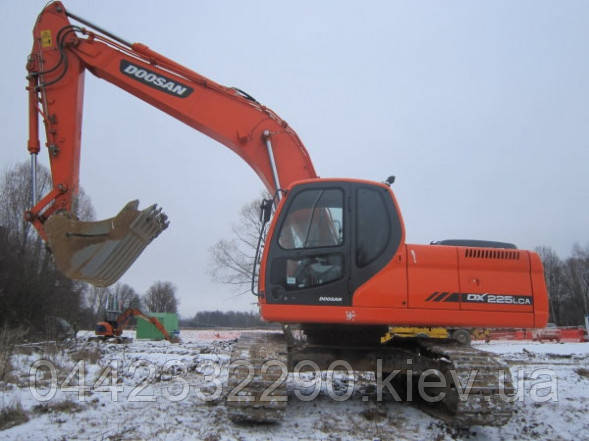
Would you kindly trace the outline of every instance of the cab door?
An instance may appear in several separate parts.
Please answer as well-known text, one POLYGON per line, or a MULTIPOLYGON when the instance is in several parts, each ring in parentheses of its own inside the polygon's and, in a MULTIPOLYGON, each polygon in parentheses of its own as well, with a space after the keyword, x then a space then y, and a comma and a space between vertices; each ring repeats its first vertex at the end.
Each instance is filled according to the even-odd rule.
POLYGON ((348 281, 350 272, 350 215, 349 184, 344 182, 330 181, 319 183, 305 184, 295 187, 290 191, 270 244, 270 259, 266 273, 266 303, 344 306, 352 304, 348 281))
POLYGON ((357 182, 349 184, 353 187, 352 198, 354 207, 353 226, 354 230, 352 247, 350 289, 353 294, 353 305, 361 307, 382 308, 401 308, 407 306, 407 282, 405 248, 403 244, 404 238, 404 227, 392 193, 387 186, 357 182))

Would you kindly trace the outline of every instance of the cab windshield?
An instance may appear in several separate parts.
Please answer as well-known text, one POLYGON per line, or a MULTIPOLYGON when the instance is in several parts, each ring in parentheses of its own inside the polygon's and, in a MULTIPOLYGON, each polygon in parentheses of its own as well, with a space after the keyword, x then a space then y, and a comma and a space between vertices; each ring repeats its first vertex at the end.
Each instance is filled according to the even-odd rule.
POLYGON ((343 191, 339 189, 323 189, 319 190, 306 190, 298 193, 290 207, 289 212, 281 230, 278 241, 280 246, 285 249, 298 249, 339 246, 343 245, 343 191))

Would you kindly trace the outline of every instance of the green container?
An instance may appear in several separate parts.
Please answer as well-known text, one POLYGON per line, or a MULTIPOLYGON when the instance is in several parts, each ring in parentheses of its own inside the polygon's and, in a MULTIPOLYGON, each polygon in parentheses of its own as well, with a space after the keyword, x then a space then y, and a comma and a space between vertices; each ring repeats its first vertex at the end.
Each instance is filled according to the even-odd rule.
MULTIPOLYGON (((159 340, 164 339, 163 334, 151 323, 140 317, 137 317, 136 338, 139 339, 144 339, 159 340)), ((179 335, 178 318, 177 313, 147 313, 148 316, 157 318, 159 321, 170 335, 171 336, 179 335)))

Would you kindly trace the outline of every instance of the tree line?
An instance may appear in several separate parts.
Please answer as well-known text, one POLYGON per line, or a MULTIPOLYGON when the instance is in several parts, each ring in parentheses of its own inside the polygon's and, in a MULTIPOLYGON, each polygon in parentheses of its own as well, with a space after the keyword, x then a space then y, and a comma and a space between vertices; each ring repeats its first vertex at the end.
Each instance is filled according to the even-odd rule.
POLYGON ((177 313, 179 301, 176 296, 176 287, 170 282, 155 281, 143 295, 139 295, 129 284, 119 283, 107 288, 100 288, 89 285, 85 295, 86 306, 90 311, 91 317, 104 317, 107 309, 112 309, 122 311, 131 308, 149 312, 166 312, 177 313))
POLYGON ((585 315, 589 314, 589 245, 583 248, 575 244, 571 255, 565 259, 561 259, 553 249, 546 246, 538 247, 536 250, 543 261, 546 283, 549 294, 550 321, 560 326, 574 326, 583 324, 585 315))
POLYGON ((279 326, 275 324, 266 322, 261 319, 260 315, 256 312, 226 311, 227 312, 218 311, 205 311, 197 312, 191 319, 182 319, 180 325, 183 327, 210 328, 226 327, 227 328, 269 328, 279 326))

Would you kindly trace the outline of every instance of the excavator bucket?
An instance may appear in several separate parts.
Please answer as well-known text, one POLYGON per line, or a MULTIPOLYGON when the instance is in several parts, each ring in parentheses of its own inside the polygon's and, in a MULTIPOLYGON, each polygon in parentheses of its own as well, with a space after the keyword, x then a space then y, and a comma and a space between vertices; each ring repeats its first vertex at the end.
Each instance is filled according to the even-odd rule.
POLYGON ((48 218, 44 225, 48 244, 53 254, 57 268, 69 278, 88 282, 99 287, 109 286, 117 281, 136 259, 150 242, 169 226, 166 215, 155 204, 139 212, 138 207, 139 202, 135 200, 128 203, 115 217, 97 222, 88 222, 78 221, 69 213, 58 213, 48 218))

